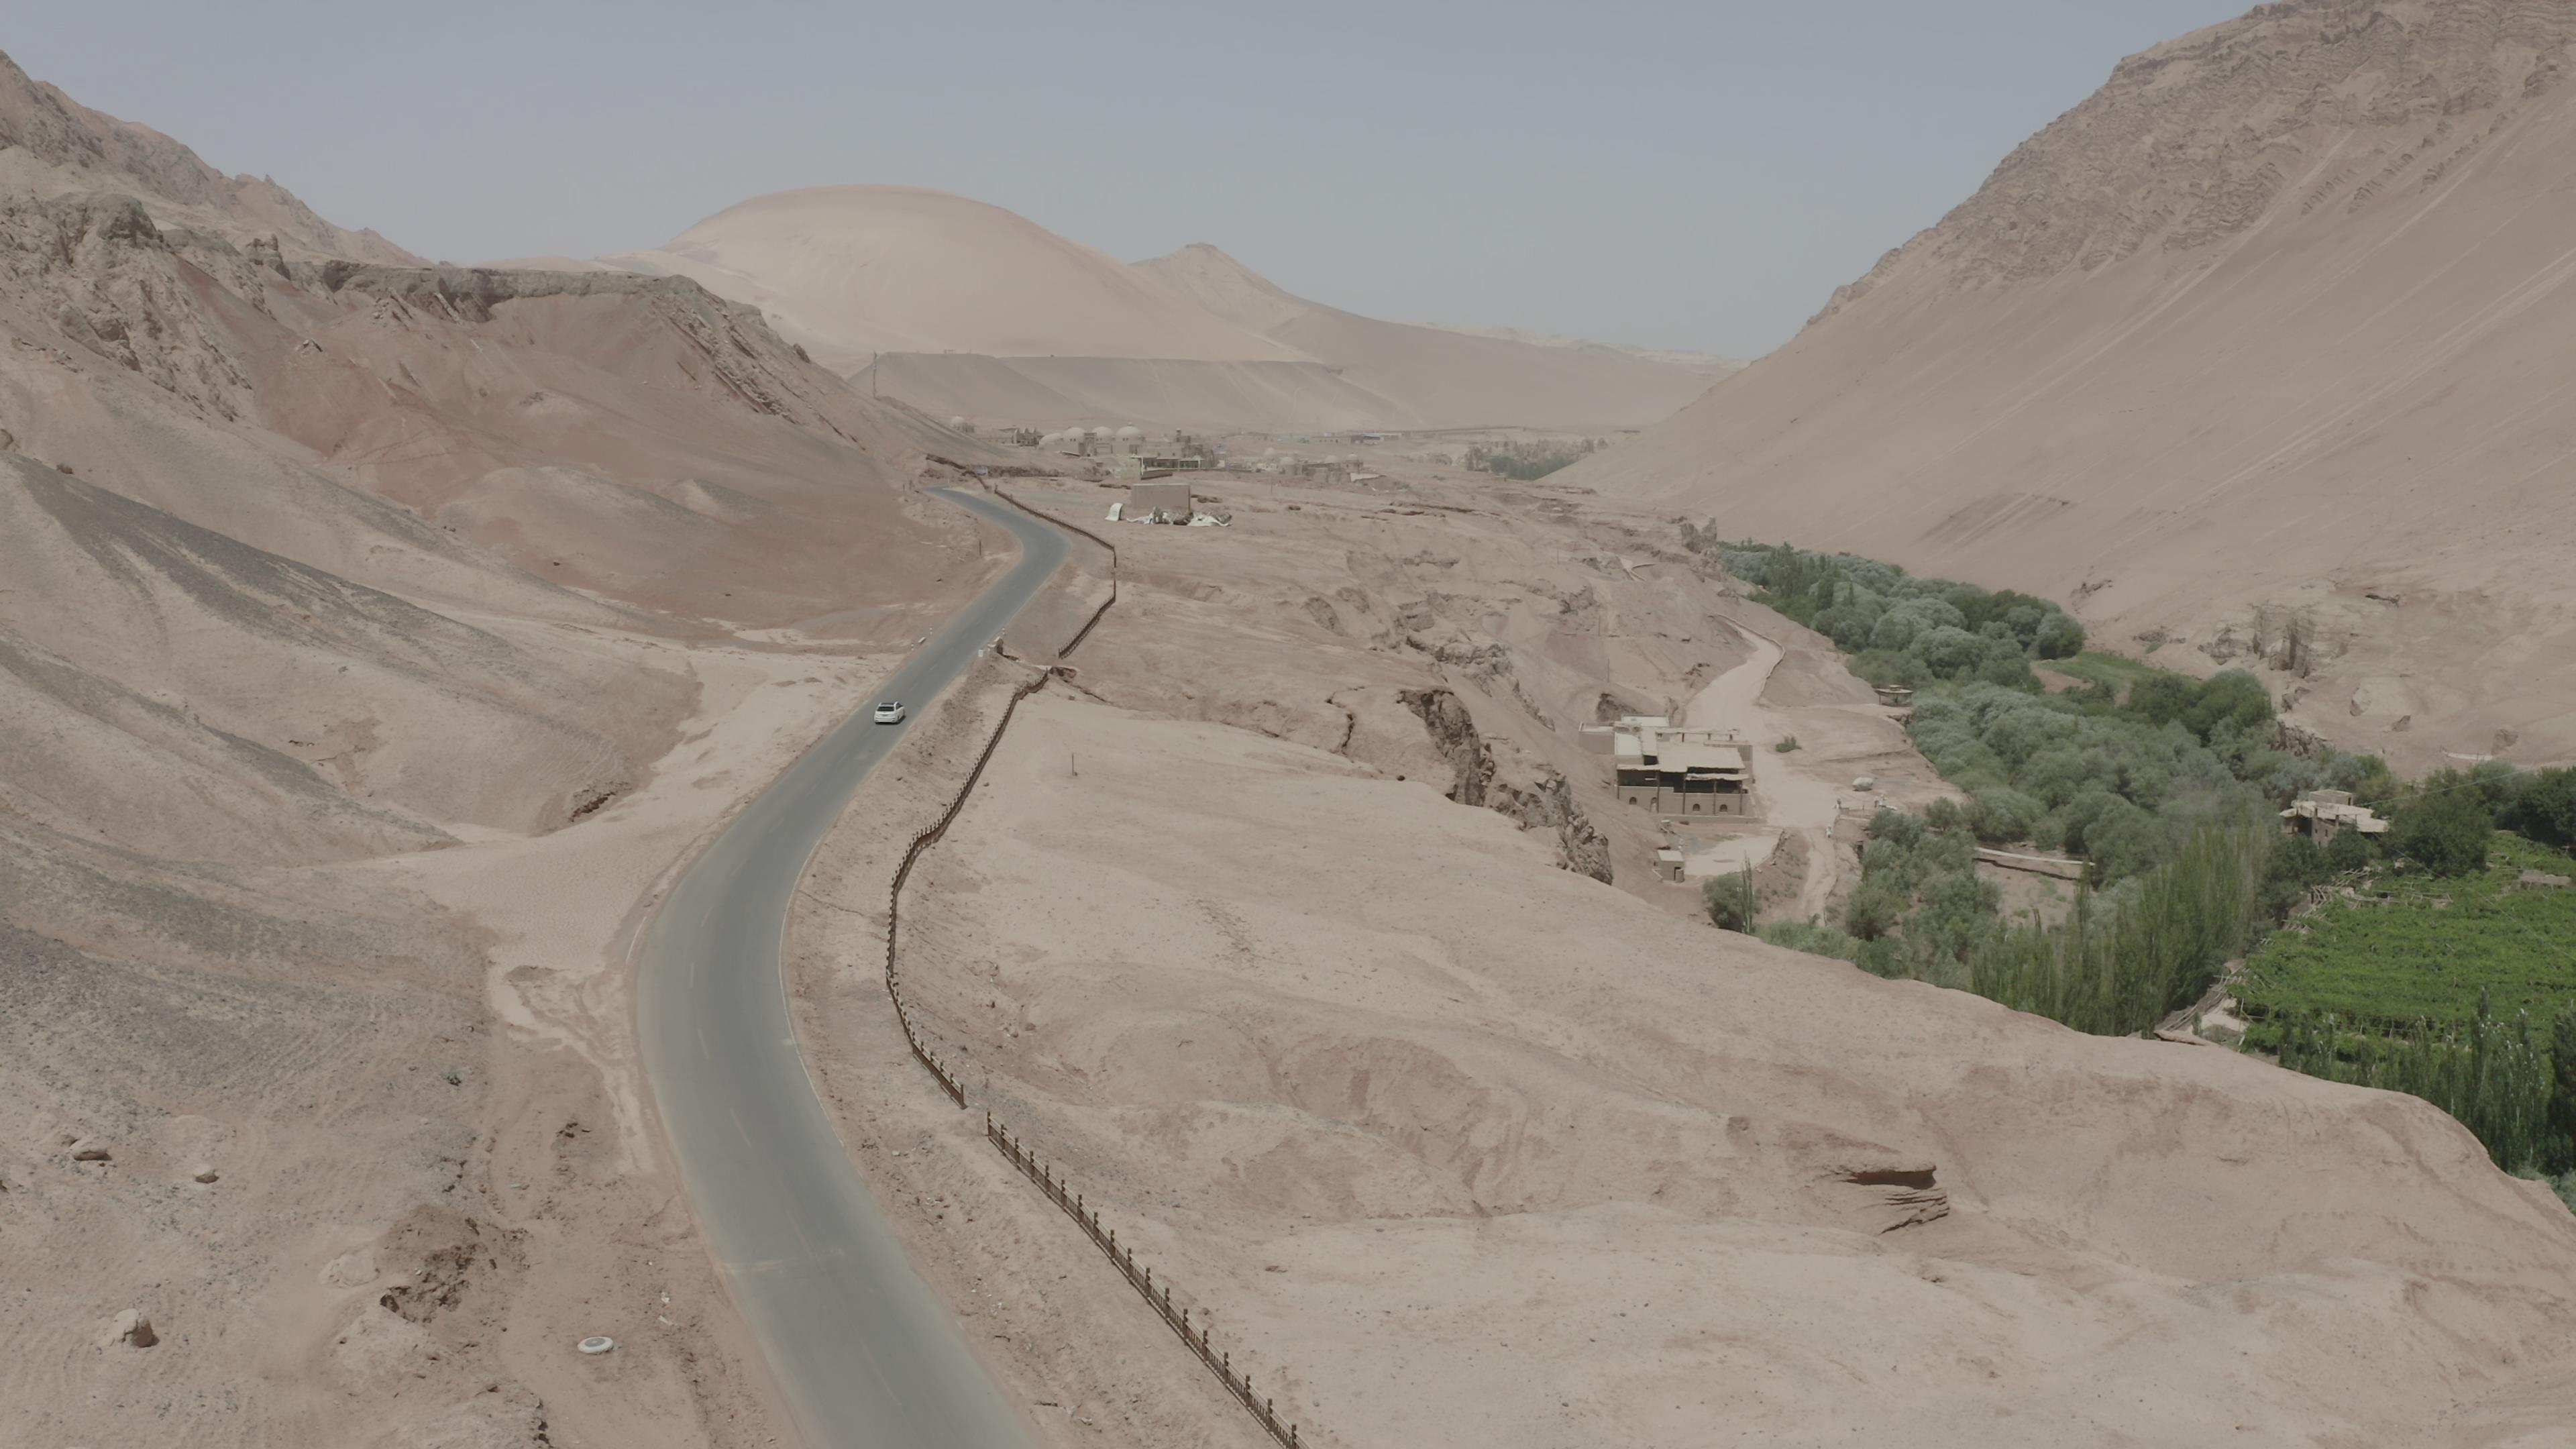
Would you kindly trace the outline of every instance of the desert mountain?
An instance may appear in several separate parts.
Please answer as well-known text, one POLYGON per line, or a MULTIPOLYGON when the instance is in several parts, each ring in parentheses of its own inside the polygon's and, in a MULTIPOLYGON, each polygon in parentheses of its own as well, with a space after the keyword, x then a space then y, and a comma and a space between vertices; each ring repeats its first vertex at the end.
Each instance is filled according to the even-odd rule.
MULTIPOLYGON (((525 1305, 532 1234, 557 1272, 670 1201, 645 1162, 609 1153, 568 1183, 587 1225, 571 1231, 485 1198, 466 1166, 510 1145, 530 1093, 567 1093, 615 1137, 599 1063, 619 1052, 624 1023, 532 986, 607 968, 616 921, 580 925, 590 899, 616 917, 741 790, 857 699, 869 644, 915 637, 979 568, 975 533, 911 491, 927 447, 967 458, 974 444, 854 391, 741 308, 680 277, 434 269, 381 237, 332 225, 272 182, 219 174, 170 137, 83 107, 0 58, 0 1193, 0 1275, 16 1296, 0 1332, 0 1442, 186 1442, 213 1446, 542 1442, 543 1416, 498 1326, 525 1305), (386 1308, 441 1271, 436 1310, 386 1308), (120 1311, 159 1320, 164 1343, 115 1327, 120 1311), (487 1037, 497 1008, 523 1035, 487 1037)), ((651 1421, 616 1431, 626 1443, 704 1443, 705 1394, 652 1367, 605 1412, 651 1421)), ((542 1155, 564 1125, 552 1105, 526 1146, 542 1155)))
POLYGON ((100 189, 126 191, 151 199, 161 225, 201 225, 240 243, 258 235, 276 239, 291 255, 332 257, 394 265, 425 265, 423 260, 370 230, 349 231, 329 223, 272 180, 218 173, 184 145, 152 129, 81 107, 53 85, 33 81, 4 54, 0 54, 0 186, 12 195, 55 196, 100 189))
POLYGON ((722 295, 759 306, 786 334, 852 371, 878 352, 964 352, 1006 357, 1054 356, 1213 361, 1295 361, 1296 353, 1185 304, 1100 252, 1060 237, 1000 207, 933 190, 904 186, 852 185, 784 192, 747 201, 700 222, 660 249, 604 259, 640 271, 689 276, 722 295))
POLYGON ((1492 335, 1382 321, 1294 297, 1211 244, 1200 243, 1136 265, 1215 314, 1329 364, 1351 382, 1389 397, 1440 426, 1510 425, 1527 419, 1632 427, 1659 420, 1696 398, 1734 369, 1593 344, 1492 335))
POLYGON ((2576 363, 2576 299, 2565 239, 2576 230, 2576 87, 2566 84, 2576 9, 2496 0, 2294 0, 2129 58, 2100 91, 2011 154, 1976 195, 1838 294, 1797 339, 1646 437, 1567 476, 1639 504, 1713 518, 1729 534, 1848 549, 1929 571, 2043 592, 2073 604, 2106 642, 2182 667, 2267 663, 2311 730, 2422 763, 2447 752, 2539 761, 2575 754, 2576 472, 2562 379, 2576 363))
POLYGON ((1204 243, 1130 267, 995 206, 915 187, 853 184, 758 197, 703 221, 663 247, 580 264, 547 257, 528 264, 557 269, 588 265, 691 278, 729 299, 757 307, 780 332, 818 357, 929 413, 1028 423, 1138 419, 1208 428, 1637 427, 1662 418, 1695 397, 1726 369, 1603 347, 1570 347, 1376 321, 1294 297, 1204 243))

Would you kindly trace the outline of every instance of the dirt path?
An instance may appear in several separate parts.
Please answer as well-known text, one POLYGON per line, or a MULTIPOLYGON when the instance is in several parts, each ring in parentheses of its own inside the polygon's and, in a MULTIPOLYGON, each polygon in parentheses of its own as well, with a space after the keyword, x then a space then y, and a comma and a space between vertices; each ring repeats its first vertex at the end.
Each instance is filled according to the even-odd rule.
POLYGON ((1779 753, 1771 747, 1777 740, 1795 734, 1795 723, 1787 713, 1763 704, 1763 696, 1786 651, 1775 641, 1730 619, 1727 623, 1753 648, 1752 658, 1716 676, 1686 705, 1682 721, 1697 726, 1740 730, 1754 765, 1757 791, 1767 823, 1784 833, 1797 832, 1807 845, 1806 871, 1794 913, 1799 918, 1821 917, 1837 882, 1838 868, 1830 832, 1840 812, 1837 780, 1815 774, 1797 752, 1779 753))

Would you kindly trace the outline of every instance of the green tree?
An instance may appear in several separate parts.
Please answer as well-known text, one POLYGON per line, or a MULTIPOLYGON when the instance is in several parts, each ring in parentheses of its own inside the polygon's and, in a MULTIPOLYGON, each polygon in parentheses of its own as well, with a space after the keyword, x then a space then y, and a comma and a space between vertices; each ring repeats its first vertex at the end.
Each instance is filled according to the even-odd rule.
POLYGON ((2541 1167, 2552 1173, 2576 1172, 2576 1003, 2571 1003, 2557 1014, 2550 1037, 2553 1080, 2544 1121, 2545 1133, 2541 1167))
POLYGON ((2539 771, 2519 793, 2508 814, 2500 823, 2537 842, 2563 852, 2576 848, 2576 767, 2539 771))
MULTIPOLYGON (((2032 650, 2038 658, 2048 660, 2072 658, 2082 651, 2086 642, 2086 634, 2082 626, 2070 616, 2060 612, 2051 615, 2040 624, 2032 650)), ((2106 697, 2111 692, 2107 684, 2098 686, 2106 697)))
POLYGON ((2346 874, 2366 868, 2373 857, 2368 839, 2356 830, 2344 830, 2338 832, 2328 843, 2323 852, 2325 864, 2334 874, 2346 874))
POLYGON ((1909 903, 1902 893, 1883 882, 1864 882, 1846 905, 1845 930, 1852 936, 1863 941, 1873 941, 1883 936, 1899 922, 1909 903))
POLYGON ((2268 690, 2256 676, 2244 670, 2229 670, 2214 676, 2197 688, 2195 697, 2179 718, 2204 744, 2217 738, 2223 726, 2233 726, 2237 732, 2255 732, 2268 739, 2272 731, 2275 711, 2268 690))
POLYGON ((2285 920, 2310 888, 2323 882, 2333 872, 2325 853, 2306 835, 2294 835, 2277 842, 2266 864, 2261 896, 2264 912, 2276 921, 2285 920))
POLYGON ((1748 933, 1753 931, 1760 904, 1751 873, 1748 867, 1732 875, 1711 878, 1703 884, 1703 896, 1711 921, 1723 930, 1748 933))
POLYGON ((2492 818, 2473 790, 2451 789, 2424 793, 2400 808, 2387 836, 2390 850, 2434 874, 2444 876, 2469 874, 2485 870, 2494 827, 2492 818))

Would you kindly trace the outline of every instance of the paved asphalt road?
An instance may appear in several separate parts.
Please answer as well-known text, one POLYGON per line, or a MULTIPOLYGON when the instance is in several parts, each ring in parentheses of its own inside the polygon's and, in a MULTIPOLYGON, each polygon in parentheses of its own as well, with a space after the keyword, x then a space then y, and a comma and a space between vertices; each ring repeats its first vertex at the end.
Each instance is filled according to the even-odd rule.
MULTIPOLYGON (((701 1225, 812 1449, 983 1449, 1028 1443, 1020 1423, 966 1345, 955 1317, 913 1271, 882 1212, 854 1171, 797 1050, 783 986, 783 928, 803 868, 866 773, 889 752, 906 727, 876 726, 863 709, 795 762, 736 818, 672 888, 649 927, 639 963, 639 1022, 643 1061, 701 1225)), ((896 672, 877 697, 903 701, 916 716, 1039 591, 1068 553, 1064 536, 1003 504, 945 489, 938 495, 1010 530, 1022 556, 896 672)))

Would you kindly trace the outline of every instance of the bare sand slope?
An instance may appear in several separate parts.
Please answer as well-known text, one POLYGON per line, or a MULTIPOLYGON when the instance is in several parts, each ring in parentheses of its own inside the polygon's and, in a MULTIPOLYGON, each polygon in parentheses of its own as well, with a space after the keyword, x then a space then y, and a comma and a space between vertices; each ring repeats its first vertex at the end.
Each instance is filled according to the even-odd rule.
MULTIPOLYGON (((853 184, 756 197, 704 221, 661 248, 601 258, 606 266, 696 280, 719 295, 757 308, 784 335, 872 388, 937 414, 1034 424, 1139 420, 1204 429, 1435 428, 1505 426, 1614 429, 1647 425, 1687 403, 1728 370, 1610 348, 1569 347, 1377 321, 1291 297, 1213 247, 1201 245, 1128 267, 1000 208, 922 188, 853 184)), ((557 267, 560 258, 513 264, 557 267)))
POLYGON ((244 348, 262 388, 264 421, 347 468, 349 476, 539 577, 659 611, 764 627, 796 626, 865 638, 900 638, 955 565, 902 487, 925 453, 981 459, 975 444, 897 406, 872 402, 795 352, 751 316, 684 281, 643 281, 628 275, 368 270, 340 278, 325 310, 303 329, 259 331, 244 348))
POLYGON ((852 366, 875 351, 957 351, 1001 356, 1048 355, 1209 360, 1294 360, 1294 352, 1191 306, 1101 253, 1054 234, 1002 208, 925 188, 852 184, 780 193, 748 200, 697 224, 661 248, 604 259, 636 270, 689 276, 721 295, 757 306, 788 336, 852 366))
POLYGON ((2102 90, 2012 154, 1977 195, 1841 293, 1799 338, 1648 436, 1567 475, 1643 506, 1710 517, 1729 533, 1889 557, 1915 569, 2039 591, 2073 604, 2109 645, 2198 670, 2268 661, 2297 721, 2342 742, 2423 765, 2451 752, 2543 761, 2576 755, 2576 695, 2563 661, 2576 656, 2576 515, 2560 385, 2576 320, 2567 249, 2576 203, 2560 183, 2576 146, 2576 88, 2565 83, 2576 12, 2495 0, 2399 5, 2302 0, 2183 38, 2124 62, 2102 90))
POLYGON ((876 358, 853 377, 854 384, 900 398, 932 415, 1004 420, 1024 426, 1093 425, 1144 419, 1159 425, 1217 433, 1247 428, 1279 431, 1369 429, 1429 426, 1433 418, 1407 402, 1372 389, 1326 363, 1311 361, 1189 361, 1084 357, 993 357, 962 353, 887 353, 876 358))
MULTIPOLYGON (((1690 723, 1744 732, 1753 748, 1760 816, 1684 842, 1713 871, 1718 857, 1766 859, 1784 830, 1804 844, 1761 881, 1773 915, 1824 913, 1849 886, 1851 853, 1834 828, 1884 794, 1899 801, 1927 798, 1938 782, 1871 694, 1836 663, 1830 643, 1731 591, 1682 549, 1673 530, 1587 514, 1582 493, 1390 460, 1388 477, 1366 488, 1300 486, 1247 475, 1199 474, 1192 486, 1234 522, 1222 531, 1106 525, 1123 562, 1120 600, 1079 662, 1082 688, 1109 703, 1169 716, 1235 725, 1320 748, 1420 782, 1553 837, 1566 862, 1678 914, 1698 911, 1698 882, 1663 884, 1650 867, 1666 837, 1610 789, 1606 757, 1585 750, 1581 727, 1632 713, 1688 715, 1690 723), (1802 748, 1784 755, 1768 747, 1792 734, 1802 748), (1877 791, 1850 791, 1858 776, 1876 777, 1877 791)), ((1066 483, 1014 490, 1040 506, 1097 519, 1120 489, 1066 483)))
POLYGON ((0 1442, 300 1449, 431 1444, 467 1449, 769 1442, 774 1425, 631 1079, 621 942, 661 876, 787 757, 864 698, 871 646, 909 638, 993 567, 994 543, 913 493, 927 454, 987 456, 914 413, 862 397, 742 309, 683 279, 445 269, 320 221, 272 185, 219 178, 167 137, 84 110, 0 63, 0 1284, 0 1442), (592 1359, 570 1345, 603 1328, 623 1347, 592 1359))
MULTIPOLYGON (((1717 932, 1642 868, 1656 836, 1602 791, 1602 761, 1573 749, 1573 726, 1603 711, 1692 707, 1695 722, 1798 733, 1802 750, 1756 750, 1759 788, 1801 839, 1858 773, 1899 781, 1923 768, 1822 642, 1697 573, 1666 530, 1587 515, 1581 493, 1420 473, 1362 491, 1203 478, 1229 529, 1099 525, 1121 550, 1121 599, 1076 655, 1070 681, 1034 698, 907 898, 905 982, 955 1066, 1263 1376, 1316 1442, 1490 1445, 1914 1442, 1935 1445, 2556 1445, 2576 1407, 2576 1224, 2551 1195, 2498 1174, 2466 1132, 2417 1101, 2306 1080, 2210 1047, 2087 1038, 1964 995, 1880 979, 1717 932), (1585 878, 1595 831, 1617 879, 1585 878)), ((1068 1226, 1048 1218, 905 1060, 871 982, 884 863, 846 877, 828 868, 802 924, 812 969, 841 983, 845 1062, 825 1051, 826 1084, 853 1101, 862 1156, 1013 1368, 1144 1444, 1210 1442, 1179 1353, 1068 1226), (909 1090, 926 1114, 879 1104, 909 1090)), ((1846 862, 1830 839, 1773 905, 1802 913, 1846 862)), ((1029 484, 1021 496, 1069 512, 1114 490, 1029 484)), ((826 854, 866 853, 872 816, 826 854)))
POLYGON ((418 842, 434 820, 521 830, 548 829, 631 787, 689 706, 695 686, 667 672, 638 673, 561 651, 545 656, 371 588, 247 547, 18 456, 0 456, 0 566, 10 581, 0 628, 26 669, 9 704, 19 729, 5 785, 36 820, 109 842, 184 857, 313 858, 301 833, 319 826, 342 849, 418 842), (214 799, 136 766, 135 747, 218 765, 219 791, 255 789, 267 810, 234 802, 193 823, 190 810, 214 799), (273 809, 284 830, 260 828, 273 809))
POLYGON ((1493 1445, 1915 1442, 1931 1444, 2486 1443, 2508 1426, 2536 1434, 2576 1407, 2550 1378, 2576 1348, 2576 1222, 2547 1194, 2496 1173, 2469 1135, 2423 1103, 2306 1080, 2215 1049, 2086 1038, 1964 995, 1878 979, 1663 916, 1565 871, 1528 834, 1301 745, 1049 696, 1033 701, 905 915, 920 944, 905 979, 1012 1119, 1237 1339, 1284 1366, 1299 1415, 1353 1443, 1493 1445))
POLYGON ((1200 243, 1135 265, 1213 313, 1329 363, 1354 385, 1384 394, 1431 427, 1521 426, 1613 430, 1646 426, 1670 416, 1735 371, 1731 366, 1694 366, 1609 348, 1543 345, 1523 340, 1377 320, 1292 296, 1211 244, 1200 243))

